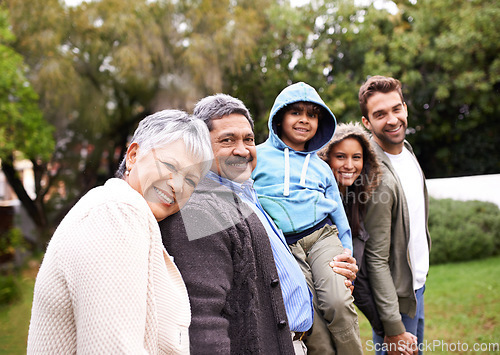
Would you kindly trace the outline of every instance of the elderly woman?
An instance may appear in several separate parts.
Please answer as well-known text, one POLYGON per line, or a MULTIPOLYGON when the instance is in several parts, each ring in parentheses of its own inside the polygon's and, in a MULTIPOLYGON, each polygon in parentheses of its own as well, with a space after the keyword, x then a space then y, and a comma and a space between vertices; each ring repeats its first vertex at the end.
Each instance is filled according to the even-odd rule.
POLYGON ((28 342, 28 353, 66 354, 71 353, 170 354, 189 353, 188 329, 190 322, 190 307, 187 292, 179 271, 163 247, 158 222, 176 212, 185 205, 197 184, 210 167, 212 156, 208 130, 202 121, 181 111, 163 110, 147 117, 140 122, 115 178, 111 178, 102 186, 91 189, 68 213, 56 230, 49 244, 36 281, 28 342))
POLYGON ((383 333, 383 328, 374 303, 367 275, 364 258, 364 248, 369 236, 364 227, 363 220, 365 212, 365 205, 380 182, 380 167, 378 159, 370 145, 368 133, 360 123, 349 123, 345 124, 339 124, 332 140, 317 154, 328 163, 337 181, 353 236, 353 255, 356 259, 359 269, 354 285, 353 295, 355 304, 365 315, 370 322, 377 335, 383 333))

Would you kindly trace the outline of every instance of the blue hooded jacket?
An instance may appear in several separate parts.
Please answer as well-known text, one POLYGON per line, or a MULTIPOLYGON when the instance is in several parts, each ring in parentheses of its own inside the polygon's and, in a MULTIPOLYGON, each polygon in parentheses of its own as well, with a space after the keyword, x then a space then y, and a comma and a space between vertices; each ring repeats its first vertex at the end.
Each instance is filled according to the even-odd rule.
POLYGON ((304 82, 299 82, 284 89, 277 97, 271 110, 268 124, 269 130, 269 138, 257 147, 257 165, 252 174, 254 181, 254 187, 258 194, 260 203, 286 236, 302 232, 318 224, 329 216, 337 227, 342 245, 352 251, 352 239, 350 229, 336 181, 330 168, 327 163, 318 157, 317 151, 329 142, 335 132, 336 118, 320 97, 314 88, 304 82), (295 151, 287 145, 278 137, 276 124, 274 120, 278 111, 289 104, 300 101, 314 103, 323 107, 326 114, 319 120, 317 132, 313 138, 309 140, 304 151, 295 151))

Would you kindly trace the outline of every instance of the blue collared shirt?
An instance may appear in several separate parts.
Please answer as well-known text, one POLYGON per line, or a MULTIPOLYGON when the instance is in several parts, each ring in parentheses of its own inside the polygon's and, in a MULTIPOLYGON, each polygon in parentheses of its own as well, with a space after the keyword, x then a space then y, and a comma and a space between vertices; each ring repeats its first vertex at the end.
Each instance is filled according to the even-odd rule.
POLYGON ((291 331, 300 332, 309 330, 312 326, 313 320, 313 312, 312 295, 308 287, 304 276, 300 268, 290 250, 286 242, 282 232, 275 224, 269 215, 263 209, 258 200, 257 195, 253 187, 253 180, 250 179, 242 183, 238 183, 227 179, 209 171, 207 177, 229 188, 245 202, 256 214, 265 228, 268 234, 277 270, 279 276, 283 299, 288 319, 289 325, 291 331))

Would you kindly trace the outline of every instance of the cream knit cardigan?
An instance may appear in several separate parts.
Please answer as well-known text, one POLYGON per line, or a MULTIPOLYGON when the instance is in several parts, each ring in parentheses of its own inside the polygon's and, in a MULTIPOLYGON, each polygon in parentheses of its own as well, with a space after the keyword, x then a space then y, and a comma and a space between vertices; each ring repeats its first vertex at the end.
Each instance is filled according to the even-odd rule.
POLYGON ((191 315, 187 292, 179 271, 163 247, 157 222, 144 198, 123 180, 112 178, 103 185, 88 192, 72 209, 58 227, 49 244, 36 281, 28 341, 28 354, 146 354, 189 354, 188 329, 191 315))

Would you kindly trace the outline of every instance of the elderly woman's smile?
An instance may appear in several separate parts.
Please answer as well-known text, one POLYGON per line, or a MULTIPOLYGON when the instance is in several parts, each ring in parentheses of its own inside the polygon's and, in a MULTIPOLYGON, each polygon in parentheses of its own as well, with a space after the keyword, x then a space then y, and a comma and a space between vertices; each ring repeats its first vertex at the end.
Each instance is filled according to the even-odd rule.
POLYGON ((155 186, 153 188, 163 202, 168 205, 172 205, 175 201, 173 197, 165 191, 155 186))
POLYGON ((143 195, 151 209, 156 219, 159 221, 176 212, 184 206, 193 192, 195 187, 201 178, 202 172, 201 162, 190 154, 187 149, 183 140, 176 141, 154 149, 152 154, 141 154, 139 145, 132 153, 132 157, 133 163, 130 164, 130 174, 128 177, 129 184, 137 191, 143 195))

